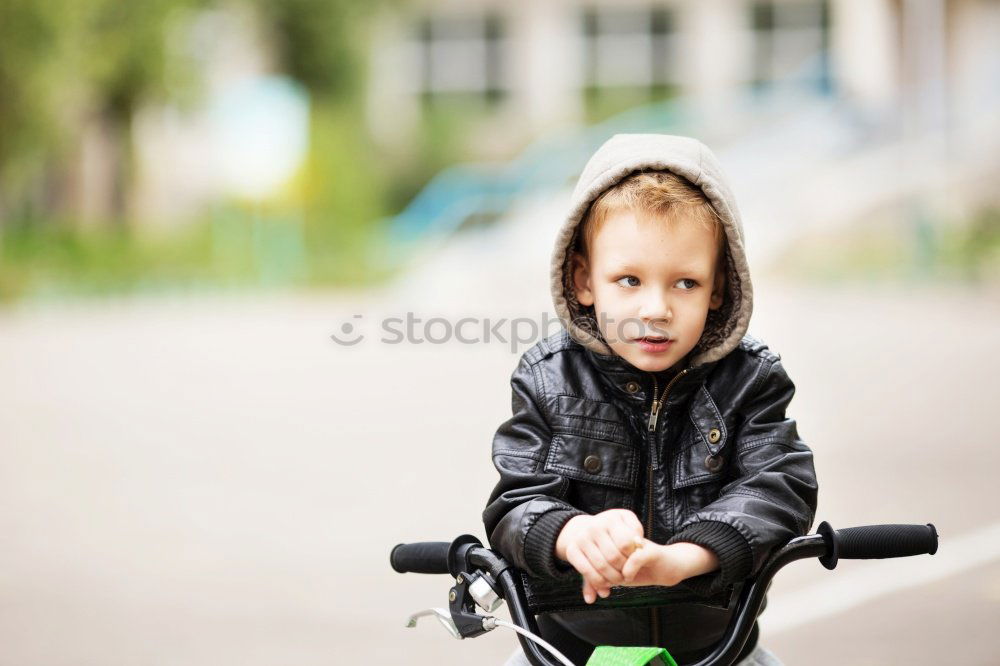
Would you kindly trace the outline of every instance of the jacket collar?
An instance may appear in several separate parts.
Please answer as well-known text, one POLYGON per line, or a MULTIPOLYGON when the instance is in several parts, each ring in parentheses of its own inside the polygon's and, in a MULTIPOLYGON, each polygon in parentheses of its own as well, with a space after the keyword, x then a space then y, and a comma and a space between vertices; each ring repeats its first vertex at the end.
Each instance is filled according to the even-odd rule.
MULTIPOLYGON (((610 386, 627 399, 646 402, 650 398, 654 385, 653 373, 641 370, 633 366, 617 354, 606 355, 595 351, 588 347, 584 347, 584 353, 591 363, 605 378, 610 386), (640 387, 638 391, 629 391, 630 382, 636 382, 640 387)), ((717 361, 713 361, 691 366, 689 356, 680 372, 686 371, 683 377, 674 384, 668 397, 667 404, 671 404, 684 401, 689 395, 701 385, 705 377, 717 361)), ((657 381, 658 389, 661 394, 669 381, 675 377, 677 373, 663 374, 657 372, 657 381)))

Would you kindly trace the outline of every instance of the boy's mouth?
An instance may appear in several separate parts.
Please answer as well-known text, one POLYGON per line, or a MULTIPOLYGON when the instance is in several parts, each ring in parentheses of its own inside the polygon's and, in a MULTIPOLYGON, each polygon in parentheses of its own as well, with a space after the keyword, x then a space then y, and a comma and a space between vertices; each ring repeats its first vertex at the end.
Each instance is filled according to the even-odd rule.
POLYGON ((646 336, 635 339, 635 344, 643 351, 649 353, 662 353, 672 348, 673 342, 669 337, 661 336, 646 336))

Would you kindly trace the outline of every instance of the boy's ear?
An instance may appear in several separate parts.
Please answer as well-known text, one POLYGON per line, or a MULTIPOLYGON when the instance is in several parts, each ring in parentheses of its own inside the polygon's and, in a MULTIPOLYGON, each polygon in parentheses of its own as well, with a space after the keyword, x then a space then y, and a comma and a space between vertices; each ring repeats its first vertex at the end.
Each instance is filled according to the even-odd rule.
POLYGON ((713 287, 710 300, 709 309, 716 310, 720 308, 724 300, 725 284, 725 268, 721 266, 716 269, 714 277, 713 287))
POLYGON ((578 302, 584 306, 592 306, 594 302, 593 292, 591 288, 589 264, 588 259, 579 253, 574 251, 572 257, 573 284, 578 302))

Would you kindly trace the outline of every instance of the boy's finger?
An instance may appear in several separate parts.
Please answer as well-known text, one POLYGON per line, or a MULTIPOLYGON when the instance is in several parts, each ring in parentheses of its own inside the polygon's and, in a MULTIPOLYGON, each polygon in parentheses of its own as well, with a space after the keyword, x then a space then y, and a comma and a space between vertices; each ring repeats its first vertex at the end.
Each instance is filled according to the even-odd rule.
POLYGON ((622 574, 626 582, 631 582, 642 568, 649 562, 653 555, 652 549, 640 548, 633 553, 626 562, 622 570, 622 574))
POLYGON ((595 602, 598 596, 602 598, 606 598, 610 596, 611 591, 611 587, 601 586, 596 587, 584 580, 583 591, 584 600, 589 604, 595 602))
POLYGON ((600 587, 600 582, 614 582, 621 579, 621 573, 610 564, 608 563, 601 550, 595 543, 591 542, 583 545, 583 551, 589 560, 591 565, 604 580, 597 583, 594 587, 600 587))
POLYGON ((637 574, 642 569, 644 562, 640 553, 636 553, 627 561, 623 569, 623 575, 626 584, 632 583, 637 574))
POLYGON ((617 549, 626 559, 636 549, 637 543, 641 543, 643 540, 621 522, 611 528, 610 533, 612 539, 617 549))
POLYGON ((611 583, 621 583, 621 578, 620 571, 626 560, 626 557, 609 534, 605 533, 597 536, 597 544, 609 565, 613 568, 613 576, 605 575, 611 583))
POLYGON ((597 581, 601 577, 592 567, 589 560, 579 547, 574 544, 567 548, 567 561, 584 577, 585 581, 597 581))
POLYGON ((618 514, 621 521, 631 533, 636 534, 641 537, 644 536, 644 529, 642 523, 632 511, 623 511, 618 514))
POLYGON ((606 583, 603 576, 594 568, 590 560, 580 547, 575 544, 567 548, 567 556, 568 560, 574 567, 595 590, 599 586, 606 583))

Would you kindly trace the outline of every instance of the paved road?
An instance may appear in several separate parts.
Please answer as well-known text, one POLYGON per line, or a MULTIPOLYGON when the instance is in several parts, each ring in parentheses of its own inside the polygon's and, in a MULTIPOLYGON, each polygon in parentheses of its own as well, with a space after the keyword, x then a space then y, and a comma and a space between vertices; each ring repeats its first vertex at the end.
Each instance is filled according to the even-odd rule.
MULTIPOLYGON (((446 580, 389 573, 385 557, 394 543, 480 532, 479 512, 496 475, 487 456, 492 433, 509 412, 508 378, 518 357, 502 344, 387 345, 371 332, 380 317, 403 312, 533 316, 548 306, 543 290, 537 298, 507 300, 491 312, 477 293, 465 303, 404 300, 382 294, 235 296, 97 303, 0 311, 0 664, 394 664, 499 663, 514 641, 499 631, 475 641, 453 642, 438 627, 401 628, 409 611, 444 603, 446 580), (328 337, 349 321, 369 335, 355 347, 335 346, 328 337)), ((998 294, 926 289, 800 289, 759 281, 752 330, 780 351, 799 391, 790 411, 815 451, 821 486, 819 517, 839 526, 884 522, 936 522, 942 535, 941 551, 1000 519, 995 477, 1000 451, 995 425, 1000 357, 995 350, 1000 311, 998 294)), ((771 604, 763 619, 765 640, 788 664, 933 664, 945 648, 956 653, 947 663, 996 664, 1000 621, 1000 553, 995 539, 973 542, 982 562, 965 567, 963 558, 925 558, 880 595, 865 600, 865 570, 890 577, 894 562, 851 562, 831 574, 815 563, 797 563, 772 587, 771 604), (844 609, 802 623, 792 620, 813 591, 841 601, 844 609), (911 575, 928 582, 908 588, 911 575)))

